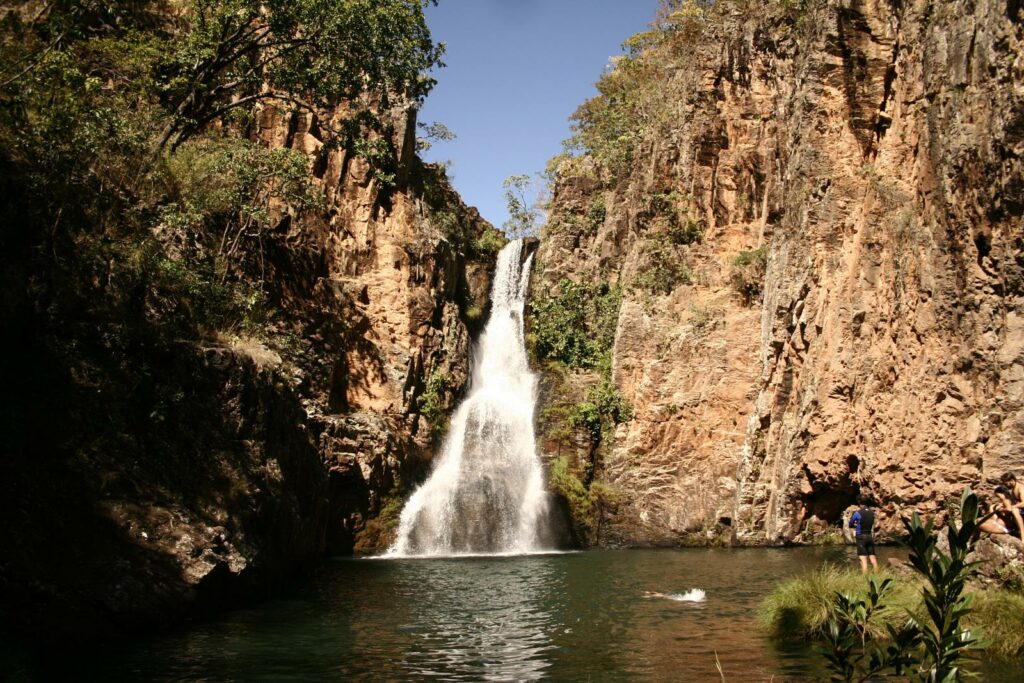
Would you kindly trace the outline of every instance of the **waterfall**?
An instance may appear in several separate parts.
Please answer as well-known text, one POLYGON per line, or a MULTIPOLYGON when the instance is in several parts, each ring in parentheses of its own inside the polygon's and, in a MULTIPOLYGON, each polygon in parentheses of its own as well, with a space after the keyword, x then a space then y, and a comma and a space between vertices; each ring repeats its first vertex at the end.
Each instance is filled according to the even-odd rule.
POLYGON ((492 312, 476 349, 469 395, 455 412, 441 453, 428 480, 413 493, 402 512, 396 541, 387 554, 391 556, 425 556, 486 553, 525 553, 540 550, 547 520, 547 495, 544 487, 542 467, 536 451, 533 423, 536 395, 536 379, 529 369, 524 345, 523 314, 533 254, 523 258, 524 242, 518 239, 505 246, 499 255, 491 293, 492 312))

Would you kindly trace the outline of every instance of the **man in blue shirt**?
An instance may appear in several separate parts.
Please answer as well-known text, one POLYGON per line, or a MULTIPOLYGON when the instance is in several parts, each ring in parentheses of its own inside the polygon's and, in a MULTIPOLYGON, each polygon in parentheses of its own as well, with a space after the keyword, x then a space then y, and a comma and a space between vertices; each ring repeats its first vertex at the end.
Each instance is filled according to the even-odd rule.
POLYGON ((875 520, 875 513, 867 506, 868 498, 862 493, 857 502, 862 506, 850 517, 849 527, 854 529, 858 556, 863 574, 868 572, 868 562, 870 561, 872 568, 877 569, 878 565, 873 537, 873 528, 875 520))

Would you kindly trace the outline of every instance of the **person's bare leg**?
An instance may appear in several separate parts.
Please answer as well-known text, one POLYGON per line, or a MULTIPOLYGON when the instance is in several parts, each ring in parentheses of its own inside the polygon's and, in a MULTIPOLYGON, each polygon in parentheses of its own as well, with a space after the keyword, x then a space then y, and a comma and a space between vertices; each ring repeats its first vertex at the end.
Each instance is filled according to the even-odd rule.
POLYGON ((870 555, 869 558, 872 566, 874 570, 878 570, 878 564, 877 557, 874 555, 870 555))
POLYGON ((859 556, 861 567, 861 571, 866 574, 868 570, 868 556, 859 556))

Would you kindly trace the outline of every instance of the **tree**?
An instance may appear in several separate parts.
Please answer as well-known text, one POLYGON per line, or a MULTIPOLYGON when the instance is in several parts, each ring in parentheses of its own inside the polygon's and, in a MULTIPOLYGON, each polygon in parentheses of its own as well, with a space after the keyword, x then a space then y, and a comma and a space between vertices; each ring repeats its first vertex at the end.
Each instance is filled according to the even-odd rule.
POLYGON ((418 137, 416 143, 417 151, 423 152, 432 148, 433 142, 438 141, 443 142, 452 141, 457 138, 456 134, 448 128, 445 124, 436 121, 429 123, 418 123, 417 127, 422 131, 423 135, 418 137))
POLYGON ((440 64, 444 46, 433 44, 423 14, 424 7, 437 0, 191 0, 191 11, 183 15, 189 30, 166 61, 158 65, 167 105, 172 114, 161 143, 176 145, 213 122, 258 101, 273 100, 306 110, 335 107, 344 102, 351 112, 350 120, 365 120, 371 110, 358 104, 362 102, 384 111, 395 98, 421 102, 436 82, 425 73, 440 64))
POLYGON ((505 179, 503 185, 509 218, 504 223, 502 227, 508 237, 512 239, 517 239, 535 235, 541 218, 541 213, 530 201, 528 197, 532 189, 532 184, 530 176, 525 174, 511 176, 505 179))

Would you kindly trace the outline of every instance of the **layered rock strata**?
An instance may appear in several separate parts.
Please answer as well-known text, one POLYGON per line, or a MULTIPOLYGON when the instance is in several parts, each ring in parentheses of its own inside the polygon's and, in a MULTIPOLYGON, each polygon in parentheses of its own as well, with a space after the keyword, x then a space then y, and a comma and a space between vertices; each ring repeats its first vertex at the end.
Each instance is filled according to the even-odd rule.
POLYGON ((605 511, 603 540, 609 543, 680 543, 721 539, 744 543, 779 543, 803 539, 807 531, 835 521, 863 490, 879 501, 884 531, 895 531, 910 511, 937 512, 965 486, 990 487, 1002 471, 1022 468, 1024 261, 1024 107, 1021 9, 1015 1, 825 0, 800 3, 686 3, 667 21, 669 37, 638 57, 662 78, 626 168, 611 172, 590 154, 558 168, 551 219, 544 230, 535 290, 545 291, 561 279, 619 281, 625 286, 613 353, 613 381, 634 412, 597 454, 577 447, 575 464, 618 493, 605 511), (656 255, 666 251, 684 268, 663 292, 645 285, 656 255), (699 226, 699 237, 659 247, 668 223, 699 226), (598 224, 580 218, 599 201, 598 224))

